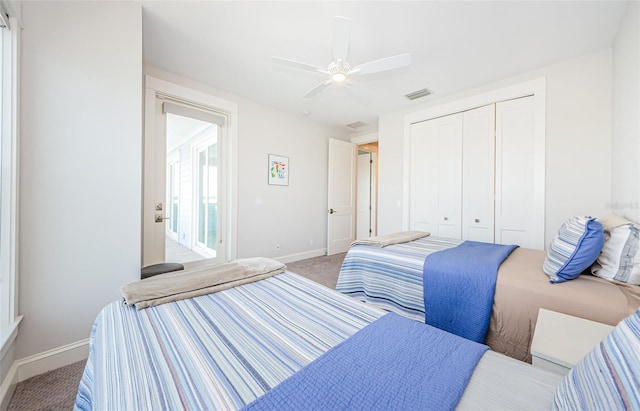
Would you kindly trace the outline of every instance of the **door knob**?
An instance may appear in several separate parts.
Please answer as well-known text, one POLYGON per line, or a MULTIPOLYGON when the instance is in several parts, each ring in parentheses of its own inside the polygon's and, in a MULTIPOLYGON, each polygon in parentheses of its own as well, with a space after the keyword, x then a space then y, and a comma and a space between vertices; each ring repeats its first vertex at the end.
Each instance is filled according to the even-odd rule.
POLYGON ((332 208, 329 210, 329 214, 333 214, 337 212, 332 208))
POLYGON ((448 217, 445 216, 444 219, 444 221, 448 221, 448 217))
POLYGON ((160 223, 164 220, 170 219, 170 217, 163 217, 162 214, 156 214, 155 217, 155 221, 156 223, 160 223))
POLYGON ((475 223, 479 223, 480 221, 481 220, 477 218, 475 219, 474 220, 475 223))

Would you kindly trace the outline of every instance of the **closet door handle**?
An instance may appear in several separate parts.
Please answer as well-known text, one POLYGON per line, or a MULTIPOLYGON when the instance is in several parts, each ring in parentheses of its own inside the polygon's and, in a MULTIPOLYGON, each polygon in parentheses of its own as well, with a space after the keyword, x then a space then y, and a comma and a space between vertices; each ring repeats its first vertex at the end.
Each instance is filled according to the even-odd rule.
POLYGON ((479 223, 480 221, 481 220, 477 218, 475 219, 474 220, 475 223, 479 223))
POLYGON ((445 216, 444 219, 444 221, 448 221, 448 217, 445 216))

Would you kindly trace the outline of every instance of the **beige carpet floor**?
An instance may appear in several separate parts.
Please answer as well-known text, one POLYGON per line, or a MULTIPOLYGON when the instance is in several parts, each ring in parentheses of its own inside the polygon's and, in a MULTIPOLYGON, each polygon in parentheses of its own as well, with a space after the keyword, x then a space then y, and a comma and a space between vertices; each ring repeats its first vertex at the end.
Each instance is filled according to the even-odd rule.
POLYGON ((31 378, 17 384, 14 394, 8 407, 9 411, 53 411, 72 410, 75 402, 75 398, 79 383, 84 369, 85 361, 81 361, 31 378))
MULTIPOLYGON (((17 384, 15 391, 8 408, 11 411, 46 411, 73 410, 77 390, 84 368, 85 361, 81 361, 26 380, 17 384)), ((288 270, 301 275, 335 290, 339 271, 346 253, 342 253, 331 256, 322 256, 287 264, 288 270)))

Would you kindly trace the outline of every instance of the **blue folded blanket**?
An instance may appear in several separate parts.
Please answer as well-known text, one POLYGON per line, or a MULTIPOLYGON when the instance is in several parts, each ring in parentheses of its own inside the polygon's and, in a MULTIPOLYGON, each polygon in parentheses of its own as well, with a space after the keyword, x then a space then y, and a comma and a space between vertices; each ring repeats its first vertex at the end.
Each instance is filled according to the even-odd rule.
POLYGON ((430 254, 425 259, 423 271, 424 304, 425 308, 425 323, 482 344, 486 339, 492 308, 498 269, 501 264, 517 246, 466 241, 456 247, 430 254))
POLYGON ((246 410, 409 410, 413 409, 436 410, 453 410, 459 401, 478 362, 488 347, 453 335, 416 321, 410 320, 393 313, 389 313, 364 328, 345 341, 331 349, 311 363, 244 408, 246 410))

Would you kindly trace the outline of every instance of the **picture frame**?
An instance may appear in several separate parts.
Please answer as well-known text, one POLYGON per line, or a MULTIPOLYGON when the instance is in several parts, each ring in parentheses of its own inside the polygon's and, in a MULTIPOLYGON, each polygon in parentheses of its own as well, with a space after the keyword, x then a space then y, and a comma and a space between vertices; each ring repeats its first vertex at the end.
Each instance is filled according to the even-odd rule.
POLYGON ((289 158, 284 156, 269 154, 268 157, 268 184, 272 185, 289 186, 289 158))

